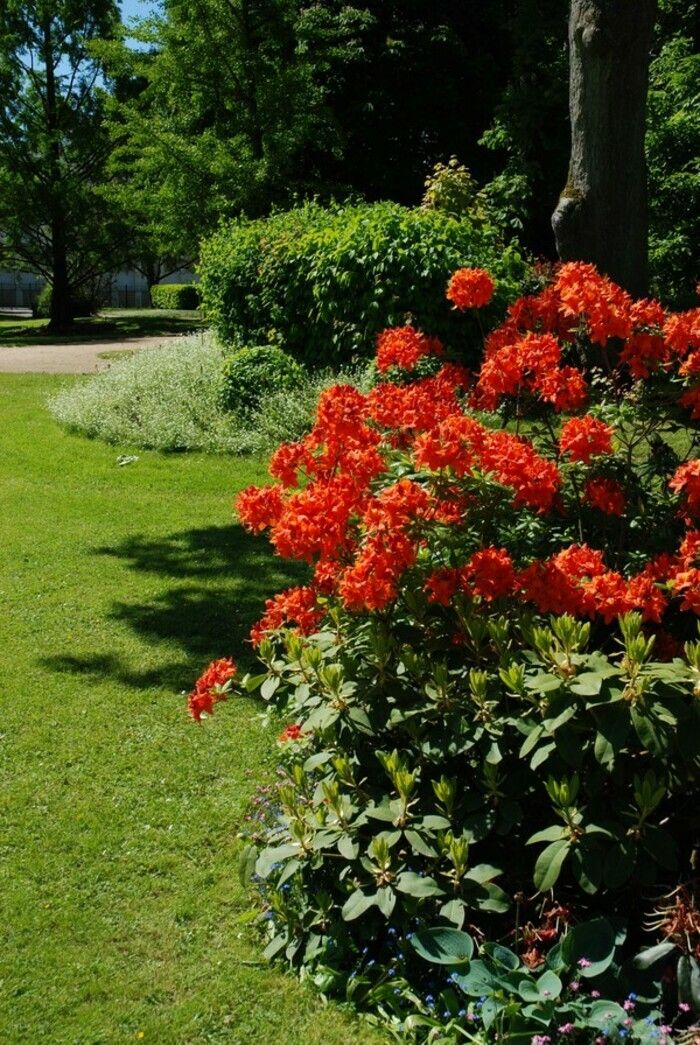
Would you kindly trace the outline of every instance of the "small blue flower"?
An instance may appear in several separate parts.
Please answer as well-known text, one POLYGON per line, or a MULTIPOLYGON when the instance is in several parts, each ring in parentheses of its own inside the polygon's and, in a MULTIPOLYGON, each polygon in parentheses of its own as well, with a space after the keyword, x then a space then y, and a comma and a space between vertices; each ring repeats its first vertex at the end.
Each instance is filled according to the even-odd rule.
POLYGON ((462 1017, 462 1018, 466 1016, 468 1010, 464 1009, 460 1009, 457 1016, 462 1017))
POLYGON ((425 1000, 427 1004, 433 1004, 434 1000, 434 996, 431 994, 427 994, 425 1000))

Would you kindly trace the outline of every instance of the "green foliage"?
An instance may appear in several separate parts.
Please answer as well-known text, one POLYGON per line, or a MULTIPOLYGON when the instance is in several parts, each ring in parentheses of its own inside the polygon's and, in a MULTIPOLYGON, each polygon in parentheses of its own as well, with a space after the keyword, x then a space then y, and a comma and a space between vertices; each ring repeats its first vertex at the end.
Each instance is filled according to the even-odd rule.
MULTIPOLYGON (((95 314, 100 304, 99 295, 86 288, 75 288, 71 294, 71 310, 73 315, 77 317, 91 316, 95 314)), ((47 283, 42 289, 35 303, 33 310, 33 318, 49 318, 51 314, 52 298, 52 287, 47 283)))
POLYGON ((199 306, 199 293, 196 284, 185 284, 165 283, 152 286, 150 292, 152 304, 155 308, 171 310, 196 310, 199 306))
MULTIPOLYGON (((527 269, 516 249, 504 247, 497 232, 490 226, 457 219, 438 210, 408 209, 389 203, 324 208, 312 203, 255 222, 241 220, 224 227, 202 245, 200 267, 203 308, 223 342, 240 345, 276 340, 293 355, 316 365, 372 354, 376 333, 389 326, 402 323, 409 312, 417 325, 447 339, 455 333, 459 321, 443 307, 448 275, 462 265, 487 266, 498 284, 491 314, 499 312, 516 294, 527 269)), ((478 329, 474 320, 470 335, 476 344, 478 329)))
POLYGON ((651 65, 648 110, 647 148, 650 198, 650 260, 654 293, 678 307, 690 307, 695 304, 693 288, 700 271, 700 92, 700 55, 693 52, 692 39, 678 35, 667 42, 651 65))
POLYGON ((103 125, 105 90, 99 86, 103 68, 94 50, 102 38, 115 37, 119 24, 118 5, 112 0, 91 0, 78 6, 71 0, 43 4, 6 0, 0 7, 0 237, 3 265, 39 273, 57 288, 54 318, 59 326, 70 322, 70 298, 76 287, 119 266, 124 256, 123 226, 119 210, 106 201, 101 190, 110 143, 103 125))
POLYGON ((453 156, 447 164, 437 163, 426 180, 422 206, 427 209, 437 209, 458 218, 469 215, 474 216, 477 188, 476 183, 468 169, 453 156))
POLYGON ((222 398, 224 409, 243 415, 256 411, 270 394, 292 392, 304 382, 305 371, 297 362, 280 348, 271 345, 257 347, 243 348, 226 357, 223 366, 223 389, 222 398))

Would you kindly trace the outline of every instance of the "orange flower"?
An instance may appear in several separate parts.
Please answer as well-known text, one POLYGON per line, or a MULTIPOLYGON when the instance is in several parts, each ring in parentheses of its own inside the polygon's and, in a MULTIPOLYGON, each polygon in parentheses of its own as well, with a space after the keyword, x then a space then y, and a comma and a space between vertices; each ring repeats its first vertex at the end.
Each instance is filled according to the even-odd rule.
POLYGON ((568 454, 571 460, 589 464, 593 456, 608 454, 612 452, 612 439, 613 429, 591 415, 586 415, 582 417, 570 419, 563 427, 560 434, 559 445, 562 454, 568 454))
POLYGON ((488 272, 479 268, 463 268, 456 271, 450 278, 445 297, 461 310, 483 307, 490 302, 495 288, 493 280, 488 272))

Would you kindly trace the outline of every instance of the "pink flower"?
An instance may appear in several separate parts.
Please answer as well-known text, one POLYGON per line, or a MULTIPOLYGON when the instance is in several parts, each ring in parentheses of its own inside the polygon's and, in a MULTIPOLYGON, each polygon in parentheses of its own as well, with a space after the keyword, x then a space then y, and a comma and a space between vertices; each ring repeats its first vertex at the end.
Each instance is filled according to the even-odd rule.
POLYGON ((592 963, 584 957, 578 960, 578 966, 583 969, 583 968, 587 968, 591 967, 592 963))

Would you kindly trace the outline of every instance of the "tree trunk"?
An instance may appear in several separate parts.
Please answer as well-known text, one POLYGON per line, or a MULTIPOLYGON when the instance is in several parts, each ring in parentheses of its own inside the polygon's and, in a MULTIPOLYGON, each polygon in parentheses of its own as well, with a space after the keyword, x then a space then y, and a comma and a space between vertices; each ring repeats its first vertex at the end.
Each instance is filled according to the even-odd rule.
POLYGON ((48 137, 48 167, 50 175, 51 211, 50 233, 51 237, 52 270, 51 287, 52 285, 50 316, 48 331, 62 333, 70 329, 73 319, 73 309, 68 271, 66 232, 66 219, 61 190, 61 151, 59 119, 56 87, 51 18, 46 14, 42 25, 43 39, 43 54, 46 70, 46 95, 45 102, 48 137))
POLYGON ((644 148, 649 57, 656 12, 656 0, 571 0, 569 26, 571 151, 568 180, 552 218, 558 254, 562 260, 588 260, 635 296, 643 296, 648 290, 648 226, 645 153, 644 148))

